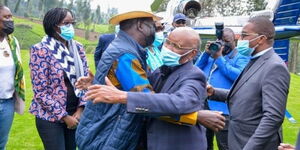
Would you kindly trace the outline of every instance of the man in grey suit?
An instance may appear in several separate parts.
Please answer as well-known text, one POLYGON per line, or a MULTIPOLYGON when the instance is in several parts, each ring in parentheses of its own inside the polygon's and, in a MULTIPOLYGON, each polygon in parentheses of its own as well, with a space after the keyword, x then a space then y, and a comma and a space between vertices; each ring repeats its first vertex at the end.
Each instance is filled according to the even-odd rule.
MULTIPOLYGON (((161 52, 162 58, 164 65, 155 71, 149 78, 151 84, 156 93, 129 92, 121 91, 112 86, 98 85, 91 86, 86 94, 87 98, 95 103, 101 102, 110 103, 120 103, 127 104, 127 111, 133 113, 139 113, 145 115, 151 116, 152 119, 149 120, 147 124, 147 150, 206 150, 206 144, 205 129, 197 121, 206 126, 215 130, 219 130, 223 128, 225 118, 219 113, 206 110, 202 110, 205 97, 206 97, 206 80, 202 71, 193 65, 192 61, 197 52, 200 42, 199 35, 192 29, 188 27, 181 27, 172 31, 165 42, 161 52), (187 114, 191 113, 190 118, 187 118, 195 125, 184 125, 179 122, 176 124, 167 122, 169 118, 176 117, 183 114, 187 114), (167 117, 160 117, 162 116, 169 116, 167 117)), ((111 85, 108 81, 107 85, 111 85)))
POLYGON ((247 24, 243 27, 240 39, 236 48, 244 53, 252 56, 250 61, 233 85, 231 90, 215 89, 210 86, 207 87, 208 94, 212 99, 219 100, 227 99, 229 105, 230 115, 229 127, 228 144, 230 150, 276 150, 282 140, 281 126, 284 119, 287 97, 289 88, 290 76, 287 67, 281 58, 275 53, 273 47, 275 30, 273 23, 264 17, 254 17, 249 20, 247 24))

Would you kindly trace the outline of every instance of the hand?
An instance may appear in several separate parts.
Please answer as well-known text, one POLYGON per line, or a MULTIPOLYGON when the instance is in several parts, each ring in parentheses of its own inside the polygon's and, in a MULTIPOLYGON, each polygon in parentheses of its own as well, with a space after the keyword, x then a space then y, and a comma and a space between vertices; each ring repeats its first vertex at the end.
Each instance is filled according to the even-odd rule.
POLYGON ((278 150, 295 150, 295 147, 289 144, 282 143, 281 142, 279 147, 278 145, 278 150))
POLYGON ((211 43, 213 43, 213 41, 207 41, 206 45, 205 46, 205 52, 209 54, 211 54, 210 50, 208 49, 211 43))
POLYGON ((213 131, 217 132, 223 129, 225 125, 225 117, 221 115, 222 113, 223 112, 219 112, 207 110, 201 110, 199 111, 198 112, 197 121, 202 125, 213 130, 213 131))
POLYGON ((80 120, 80 118, 83 111, 83 107, 78 107, 76 111, 72 116, 78 120, 79 122, 80 120))
POLYGON ((78 121, 75 117, 67 115, 68 116, 63 117, 62 119, 66 124, 68 129, 75 129, 77 127, 78 123, 78 121))
POLYGON ((84 90, 88 89, 89 86, 91 86, 94 79, 94 77, 93 73, 89 70, 88 76, 80 77, 75 84, 75 86, 77 89, 84 90))
POLYGON ((85 95, 85 100, 90 100, 94 102, 92 103, 100 103, 100 102, 112 104, 119 103, 123 103, 124 105, 127 101, 127 92, 122 91, 117 89, 110 81, 107 77, 105 78, 106 84, 107 85, 93 85, 88 88, 88 92, 85 95))
POLYGON ((208 96, 212 96, 214 94, 215 90, 212 86, 208 84, 206 88, 207 90, 207 94, 208 96))
POLYGON ((212 55, 212 58, 216 59, 220 57, 221 55, 222 57, 222 51, 223 53, 224 46, 222 46, 221 49, 212 55))

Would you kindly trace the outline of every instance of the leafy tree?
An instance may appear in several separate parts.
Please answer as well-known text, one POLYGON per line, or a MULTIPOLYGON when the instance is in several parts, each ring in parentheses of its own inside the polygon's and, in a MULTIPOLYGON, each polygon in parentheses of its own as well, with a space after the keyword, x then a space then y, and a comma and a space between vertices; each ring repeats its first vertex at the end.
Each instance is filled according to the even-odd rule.
POLYGON ((96 23, 100 23, 101 21, 101 9, 99 5, 98 4, 95 14, 95 21, 96 23))
POLYGON ((21 0, 18 0, 15 6, 14 11, 16 14, 17 12, 18 11, 21 0))

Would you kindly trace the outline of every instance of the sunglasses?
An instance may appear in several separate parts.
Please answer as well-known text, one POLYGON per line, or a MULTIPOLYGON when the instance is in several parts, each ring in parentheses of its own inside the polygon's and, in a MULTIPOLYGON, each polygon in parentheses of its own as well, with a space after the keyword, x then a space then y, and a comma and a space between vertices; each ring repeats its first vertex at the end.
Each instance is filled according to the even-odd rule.
POLYGON ((182 50, 186 50, 187 51, 192 50, 196 50, 197 48, 186 47, 182 47, 182 46, 172 41, 167 38, 165 40, 165 44, 169 45, 177 49, 182 50))
POLYGON ((184 20, 178 20, 174 23, 179 24, 186 24, 186 21, 184 20))

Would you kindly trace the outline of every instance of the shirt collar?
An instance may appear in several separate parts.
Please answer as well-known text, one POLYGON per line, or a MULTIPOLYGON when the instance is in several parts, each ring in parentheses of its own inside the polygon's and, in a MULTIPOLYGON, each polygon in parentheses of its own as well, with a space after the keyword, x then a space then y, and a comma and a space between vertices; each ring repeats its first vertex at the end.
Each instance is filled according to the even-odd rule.
POLYGON ((268 48, 252 56, 251 59, 254 59, 261 56, 270 50, 274 48, 273 47, 269 47, 271 48, 268 48))

